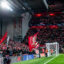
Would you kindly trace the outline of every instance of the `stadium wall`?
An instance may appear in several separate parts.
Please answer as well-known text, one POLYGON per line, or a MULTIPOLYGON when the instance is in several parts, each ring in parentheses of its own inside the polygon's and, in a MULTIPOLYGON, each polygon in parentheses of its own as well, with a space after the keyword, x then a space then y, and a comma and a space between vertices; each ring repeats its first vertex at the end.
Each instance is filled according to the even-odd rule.
POLYGON ((22 38, 24 38, 29 28, 29 25, 28 25, 31 18, 31 15, 29 13, 25 13, 21 15, 23 16, 22 23, 22 38))
MULTIPOLYGON (((3 17, 2 22, 2 37, 4 35, 7 30, 9 37, 10 35, 10 37, 12 40, 14 36, 18 36, 20 33, 22 36, 22 38, 24 38, 29 28, 28 24, 30 20, 31 16, 29 13, 24 13, 24 16, 22 16, 21 20, 22 18, 21 22, 22 22, 20 26, 20 31, 18 30, 19 26, 18 28, 19 24, 19 20, 20 22, 19 18, 9 17, 3 17), (16 30, 14 27, 14 21, 16 21, 16 30)), ((0 36, 1 34, 1 27, 0 28, 0 36)), ((1 22, 0 25, 1 26, 1 22)))

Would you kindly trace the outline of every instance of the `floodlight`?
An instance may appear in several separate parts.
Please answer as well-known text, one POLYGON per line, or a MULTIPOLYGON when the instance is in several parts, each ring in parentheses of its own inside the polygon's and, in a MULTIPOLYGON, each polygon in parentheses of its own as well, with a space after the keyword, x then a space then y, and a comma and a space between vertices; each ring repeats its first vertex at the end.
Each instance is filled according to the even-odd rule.
POLYGON ((1 1, 1 5, 0 5, 2 9, 13 11, 11 7, 10 7, 8 2, 6 0, 2 0, 4 1, 1 1))

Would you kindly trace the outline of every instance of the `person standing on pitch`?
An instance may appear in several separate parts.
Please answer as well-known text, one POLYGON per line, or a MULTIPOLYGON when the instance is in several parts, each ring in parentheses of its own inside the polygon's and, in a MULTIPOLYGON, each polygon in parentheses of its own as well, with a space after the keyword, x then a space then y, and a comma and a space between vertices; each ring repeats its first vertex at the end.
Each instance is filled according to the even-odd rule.
POLYGON ((45 57, 49 56, 47 55, 48 51, 49 50, 45 48, 45 57))

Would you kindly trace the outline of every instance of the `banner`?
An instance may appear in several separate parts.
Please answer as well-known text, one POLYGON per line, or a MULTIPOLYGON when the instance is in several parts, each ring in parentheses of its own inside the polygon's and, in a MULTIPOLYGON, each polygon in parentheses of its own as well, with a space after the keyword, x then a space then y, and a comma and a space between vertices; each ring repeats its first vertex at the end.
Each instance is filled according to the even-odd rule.
POLYGON ((6 32, 0 41, 0 45, 7 37, 7 32, 6 32))
POLYGON ((31 55, 24 55, 23 57, 23 61, 28 60, 34 59, 34 55, 33 54, 31 55))
POLYGON ((18 56, 17 61, 21 61, 21 56, 18 56))
POLYGON ((38 32, 32 36, 29 36, 28 39, 29 49, 30 53, 34 47, 35 48, 37 46, 38 42, 36 41, 38 32))

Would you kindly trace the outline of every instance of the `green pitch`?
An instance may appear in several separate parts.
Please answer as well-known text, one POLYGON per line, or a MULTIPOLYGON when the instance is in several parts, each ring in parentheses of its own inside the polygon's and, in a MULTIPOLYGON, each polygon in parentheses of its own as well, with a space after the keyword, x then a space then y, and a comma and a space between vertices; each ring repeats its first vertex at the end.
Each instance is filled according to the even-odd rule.
POLYGON ((64 64, 64 54, 60 54, 60 55, 48 63, 49 64, 64 64))
POLYGON ((59 56, 52 60, 51 59, 54 57, 52 56, 53 57, 49 57, 45 58, 47 57, 42 58, 32 59, 34 60, 23 61, 16 63, 13 64, 43 64, 48 61, 50 60, 51 60, 51 61, 48 63, 46 64, 64 64, 64 54, 60 54, 59 56))

